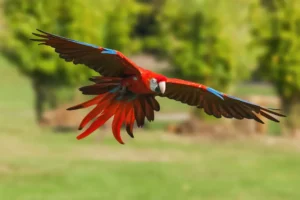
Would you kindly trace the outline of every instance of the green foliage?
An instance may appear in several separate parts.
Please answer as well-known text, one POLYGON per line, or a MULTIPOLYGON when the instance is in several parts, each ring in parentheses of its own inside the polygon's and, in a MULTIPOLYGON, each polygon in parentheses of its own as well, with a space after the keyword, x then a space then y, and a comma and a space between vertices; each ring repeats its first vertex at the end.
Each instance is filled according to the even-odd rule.
MULTIPOLYGON (((5 2, 5 12, 8 24, 8 31, 6 35, 4 46, 5 53, 14 61, 21 72, 34 79, 39 78, 57 85, 62 84, 73 84, 84 81, 91 75, 91 71, 84 67, 75 67, 59 58, 50 47, 39 46, 35 43, 30 41, 29 38, 34 37, 30 34, 37 28, 53 33, 64 36, 91 43, 97 42, 102 46, 107 46, 116 47, 122 50, 128 43, 129 39, 130 25, 125 32, 124 29, 111 29, 108 27, 119 27, 111 24, 108 15, 116 9, 103 1, 97 1, 97 4, 102 6, 95 6, 96 1, 53 1, 49 2, 44 0, 38 1, 33 6, 32 1, 11 0, 5 2), (110 40, 106 40, 107 35, 120 36, 110 40), (115 44, 110 44, 112 40, 115 44)), ((113 19, 113 23, 127 24, 127 20, 132 20, 130 10, 125 8, 127 12, 117 19, 113 19), (128 14, 128 18, 121 18, 128 14)))
POLYGON ((300 60, 300 42, 299 38, 300 32, 300 2, 296 0, 282 1, 284 0, 274 0, 266 1, 257 2, 258 5, 253 10, 252 20, 254 25, 253 32, 256 38, 256 45, 259 45, 263 47, 265 51, 259 58, 260 64, 259 73, 264 76, 264 78, 271 81, 274 85, 278 93, 282 100, 283 106, 286 112, 290 111, 293 104, 300 102, 300 66, 299 68, 300 60))
POLYGON ((162 6, 161 11, 158 16, 160 34, 159 39, 160 46, 168 57, 175 69, 176 74, 191 80, 207 84, 218 89, 227 90, 231 88, 236 81, 241 80, 247 77, 255 65, 255 58, 259 49, 248 48, 252 38, 246 21, 249 14, 249 7, 253 1, 245 1, 241 0, 237 1, 201 1, 193 0, 188 3, 178 0, 167 0, 162 6))
POLYGON ((139 4, 134 0, 128 0, 124 1, 120 0, 118 1, 112 2, 109 4, 111 7, 107 14, 106 18, 107 22, 105 29, 105 43, 106 47, 114 48, 123 52, 127 54, 138 51, 141 49, 140 41, 132 37, 135 25, 138 18, 137 17, 139 13, 143 6, 139 4))
POLYGON ((300 89, 300 42, 299 38, 300 34, 300 2, 296 0, 290 0, 286 1, 280 0, 265 0, 261 1, 258 1, 252 12, 253 34, 256 38, 255 45, 263 47, 265 51, 260 55, 259 60, 260 68, 259 66, 258 73, 265 79, 271 81, 275 87, 278 95, 280 96, 283 109, 288 116, 285 124, 287 128, 295 130, 299 127, 298 123, 299 119, 300 89))
POLYGON ((256 11, 255 15, 253 15, 253 21, 255 21, 255 25, 254 33, 257 38, 256 42, 264 47, 265 51, 260 58, 260 73, 267 79, 273 82, 280 96, 285 99, 290 99, 300 95, 300 66, 299 68, 300 60, 300 42, 299 38, 300 32, 300 2, 296 0, 283 1, 273 0, 266 3, 263 7, 259 7, 256 11))

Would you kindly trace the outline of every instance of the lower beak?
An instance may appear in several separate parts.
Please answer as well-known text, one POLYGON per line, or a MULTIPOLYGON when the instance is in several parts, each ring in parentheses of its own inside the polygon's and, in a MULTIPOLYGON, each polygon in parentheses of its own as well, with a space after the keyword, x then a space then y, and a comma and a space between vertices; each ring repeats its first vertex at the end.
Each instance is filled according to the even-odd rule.
POLYGON ((161 81, 160 83, 159 81, 159 88, 162 94, 164 94, 164 93, 166 89, 166 82, 165 81, 161 81))

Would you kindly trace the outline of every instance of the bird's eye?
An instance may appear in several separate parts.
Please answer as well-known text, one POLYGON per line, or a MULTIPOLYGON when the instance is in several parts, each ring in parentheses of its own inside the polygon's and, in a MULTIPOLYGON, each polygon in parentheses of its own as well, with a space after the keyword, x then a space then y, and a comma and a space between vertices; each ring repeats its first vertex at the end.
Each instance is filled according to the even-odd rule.
POLYGON ((155 78, 152 78, 151 81, 152 83, 156 83, 157 82, 155 78))

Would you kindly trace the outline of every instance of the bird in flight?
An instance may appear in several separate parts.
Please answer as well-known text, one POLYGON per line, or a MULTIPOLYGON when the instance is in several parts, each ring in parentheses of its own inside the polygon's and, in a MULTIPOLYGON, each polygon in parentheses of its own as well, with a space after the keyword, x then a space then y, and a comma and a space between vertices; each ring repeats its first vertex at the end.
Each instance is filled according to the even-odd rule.
POLYGON ((109 119, 113 116, 112 129, 113 136, 119 143, 124 144, 120 131, 123 124, 125 125, 127 133, 133 138, 133 129, 135 122, 138 127, 142 127, 145 122, 145 118, 150 122, 154 120, 154 111, 160 111, 160 106, 155 98, 156 96, 165 97, 202 109, 209 115, 219 118, 223 117, 227 118, 244 119, 252 119, 260 123, 264 123, 258 116, 258 114, 274 122, 280 121, 272 116, 286 117, 275 109, 266 108, 218 91, 210 87, 200 84, 184 80, 173 78, 169 78, 165 76, 140 67, 120 52, 115 50, 77 41, 42 31, 37 29, 38 33, 32 33, 39 38, 30 39, 39 42, 40 45, 47 45, 55 49, 61 58, 68 62, 72 62, 75 64, 83 64, 99 73, 101 76, 91 77, 92 85, 85 86, 78 89, 85 95, 96 95, 90 100, 67 109, 68 110, 74 110, 84 108, 91 106, 95 106, 84 118, 79 126, 80 131, 92 121, 89 127, 78 136, 77 139, 85 138, 105 123, 109 119))

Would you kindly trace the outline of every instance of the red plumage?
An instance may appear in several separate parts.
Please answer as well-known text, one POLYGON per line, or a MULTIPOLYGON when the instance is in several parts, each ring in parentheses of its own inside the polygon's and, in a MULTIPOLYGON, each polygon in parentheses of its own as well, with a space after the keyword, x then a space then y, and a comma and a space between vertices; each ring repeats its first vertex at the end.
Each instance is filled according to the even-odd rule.
POLYGON ((84 132, 77 136, 78 139, 85 138, 105 123, 109 119, 113 116, 112 131, 115 138, 119 143, 124 144, 120 132, 121 126, 125 124, 127 133, 133 138, 133 129, 135 121, 138 127, 142 127, 145 122, 145 118, 149 121, 154 121, 154 111, 159 111, 160 107, 155 97, 157 96, 166 97, 195 107, 202 108, 208 114, 219 118, 223 117, 227 118, 244 119, 252 119, 260 123, 264 122, 256 115, 258 114, 272 121, 279 122, 273 115, 284 117, 284 115, 279 113, 274 109, 269 109, 220 92, 204 85, 191 82, 179 79, 168 78, 164 76, 142 68, 138 66, 120 52, 110 49, 73 40, 38 30, 41 33, 32 33, 41 39, 31 39, 37 41, 41 44, 53 47, 60 57, 66 61, 85 65, 102 75, 90 79, 94 84, 80 88, 83 94, 88 95, 97 95, 93 99, 67 109, 74 110, 96 105, 85 117, 79 126, 79 130, 83 129, 90 121, 91 124, 84 132))

